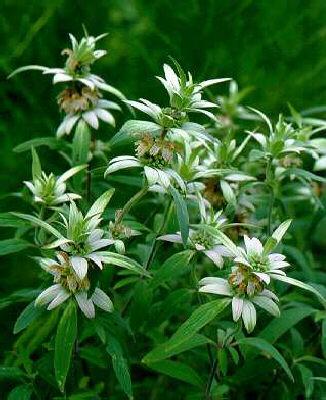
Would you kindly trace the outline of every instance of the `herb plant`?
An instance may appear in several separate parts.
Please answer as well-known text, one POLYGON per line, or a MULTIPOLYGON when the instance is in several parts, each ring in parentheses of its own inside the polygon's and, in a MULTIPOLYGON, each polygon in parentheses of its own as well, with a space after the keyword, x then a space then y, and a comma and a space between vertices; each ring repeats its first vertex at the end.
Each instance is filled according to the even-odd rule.
POLYGON ((62 68, 31 65, 16 69, 11 76, 35 69, 51 79, 59 91, 56 102, 63 119, 56 126, 56 135, 31 140, 17 146, 16 152, 30 151, 32 163, 20 192, 21 209, 0 214, 0 225, 13 228, 12 237, 0 242, 1 254, 8 254, 24 250, 21 256, 23 288, 24 259, 31 256, 40 275, 33 288, 25 288, 2 300, 8 305, 20 301, 28 303, 19 316, 13 329, 16 339, 11 350, 4 355, 0 373, 9 383, 9 399, 206 399, 273 399, 322 398, 325 381, 326 323, 325 274, 313 243, 317 221, 324 217, 322 171, 326 169, 325 120, 300 115, 291 105, 289 114, 273 121, 260 111, 242 104, 248 90, 239 91, 236 82, 228 77, 198 82, 173 59, 163 66, 163 77, 157 77, 167 93, 166 104, 160 105, 146 99, 128 100, 120 91, 92 72, 96 62, 107 53, 96 48, 104 35, 93 37, 86 34, 80 41, 70 34, 71 47, 62 51, 67 60, 62 68), (60 174, 48 170, 46 152, 56 152, 60 174), (116 119, 120 112, 126 121, 116 129, 116 119), (221 96, 222 88, 228 87, 228 95, 221 96))

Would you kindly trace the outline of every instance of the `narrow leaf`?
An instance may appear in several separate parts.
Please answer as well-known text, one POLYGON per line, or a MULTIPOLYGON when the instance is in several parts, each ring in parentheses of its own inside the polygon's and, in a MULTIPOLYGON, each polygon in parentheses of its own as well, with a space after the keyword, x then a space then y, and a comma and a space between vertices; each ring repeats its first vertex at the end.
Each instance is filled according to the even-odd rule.
POLYGON ((287 363, 283 357, 276 348, 265 340, 260 338, 254 337, 246 337, 248 338, 243 338, 237 341, 241 345, 245 345, 252 346, 268 354, 274 359, 278 362, 283 369, 291 380, 294 381, 293 375, 292 374, 287 363))
POLYGON ((63 393, 66 380, 70 365, 73 348, 77 335, 77 320, 76 305, 72 300, 65 309, 60 321, 58 325, 57 333, 55 339, 55 352, 54 356, 55 376, 60 389, 63 393))

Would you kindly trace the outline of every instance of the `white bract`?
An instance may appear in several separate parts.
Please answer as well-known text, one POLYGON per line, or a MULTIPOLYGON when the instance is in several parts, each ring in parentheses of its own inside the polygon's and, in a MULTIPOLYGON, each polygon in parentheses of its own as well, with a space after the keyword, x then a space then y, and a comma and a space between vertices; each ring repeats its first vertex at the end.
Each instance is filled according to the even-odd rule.
POLYGON ((81 196, 77 194, 73 193, 66 193, 66 181, 86 167, 84 166, 78 166, 70 169, 58 177, 56 177, 51 172, 48 176, 45 172, 41 171, 41 173, 33 177, 33 181, 24 181, 25 184, 34 196, 34 201, 38 203, 42 203, 48 206, 55 206, 63 203, 81 198, 81 196))
POLYGON ((236 268, 229 277, 229 280, 215 277, 211 277, 203 278, 199 283, 200 287, 199 291, 203 293, 215 294, 225 296, 232 297, 232 308, 233 320, 237 321, 242 317, 246 329, 249 333, 252 332, 256 324, 256 313, 255 304, 267 311, 274 316, 279 316, 280 312, 276 303, 278 300, 277 296, 269 290, 261 288, 255 277, 251 277, 242 273, 236 268))
POLYGON ((87 318, 95 318, 95 305, 107 312, 113 312, 113 304, 110 298, 99 287, 95 288, 92 294, 88 297, 88 292, 90 289, 90 281, 86 276, 81 277, 77 274, 73 265, 72 258, 63 252, 57 252, 57 260, 45 258, 39 258, 39 262, 42 268, 53 276, 54 285, 53 285, 41 292, 35 301, 35 306, 45 306, 46 304, 48 310, 53 309, 61 304, 69 298, 74 297, 77 302, 79 307, 87 318))

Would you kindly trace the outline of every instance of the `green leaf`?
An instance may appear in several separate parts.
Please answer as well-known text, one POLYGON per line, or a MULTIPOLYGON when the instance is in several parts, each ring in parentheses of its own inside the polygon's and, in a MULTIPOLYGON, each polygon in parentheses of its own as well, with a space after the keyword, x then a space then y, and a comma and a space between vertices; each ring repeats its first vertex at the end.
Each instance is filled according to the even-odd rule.
POLYGON ((27 358, 43 343, 44 343, 56 326, 57 324, 59 308, 46 312, 38 318, 31 323, 27 328, 19 337, 16 342, 14 346, 15 350, 24 357, 27 358))
POLYGON ((72 153, 73 165, 78 165, 87 163, 91 140, 91 135, 90 130, 87 124, 81 119, 78 123, 75 132, 72 144, 72 153))
POLYGON ((176 361, 167 360, 163 360, 155 363, 148 364, 148 367, 158 372, 198 387, 203 387, 203 382, 199 375, 189 366, 183 363, 176 361))
POLYGON ((195 252, 191 250, 185 250, 185 251, 175 254, 168 258, 163 264, 155 273, 153 278, 150 283, 150 285, 153 289, 171 280, 175 280, 176 277, 186 272, 189 268, 189 263, 195 252))
POLYGON ((159 345, 147 354, 142 360, 145 364, 156 362, 176 355, 192 349, 210 343, 212 344, 215 343, 203 335, 195 333, 195 334, 190 336, 186 338, 180 343, 176 346, 170 345, 168 341, 159 345))
POLYGON ((273 232, 272 236, 276 241, 278 243, 280 242, 291 224, 292 220, 290 218, 279 225, 279 227, 273 232))
POLYGON ((32 395, 32 387, 29 385, 22 385, 15 387, 9 394, 7 400, 30 400, 32 395))
POLYGON ((314 312, 314 308, 304 306, 300 306, 282 311, 280 317, 274 319, 258 334, 259 338, 263 339, 271 343, 275 342, 284 334, 303 319, 308 317, 314 312))
POLYGON ((117 378, 123 391, 131 398, 133 394, 132 391, 131 379, 130 377, 129 368, 126 359, 124 358, 122 350, 120 345, 114 337, 110 336, 107 343, 106 350, 111 357, 114 371, 117 378))
POLYGON ((25 227, 26 225, 26 223, 16 216, 9 212, 5 212, 7 213, 0 213, 0 226, 3 227, 13 227, 18 228, 25 227))
POLYGON ((34 147, 33 146, 31 150, 32 152, 32 174, 33 180, 41 176, 42 170, 41 164, 37 153, 34 147))
POLYGON ((322 305, 326 308, 326 300, 320 292, 312 286, 293 278, 286 276, 278 275, 274 275, 274 279, 296 286, 300 288, 308 291, 316 295, 322 305))
POLYGON ((36 319, 43 313, 43 309, 40 307, 35 307, 34 301, 28 305, 26 306, 19 316, 14 326, 13 334, 17 334, 18 333, 27 327, 36 319))
POLYGON ((242 345, 246 345, 254 347, 270 355, 273 359, 279 363, 279 364, 283 369, 291 380, 294 381, 294 379, 288 365, 283 357, 276 348, 265 340, 260 338, 254 337, 246 337, 248 338, 243 338, 239 340, 238 339, 238 344, 242 345))
POLYGON ((112 188, 105 192, 95 201, 86 215, 85 218, 90 218, 96 215, 101 215, 104 211, 108 204, 116 189, 112 188))
POLYGON ((174 203, 176 207, 177 216, 179 224, 182 240, 184 245, 186 246, 189 235, 189 216, 187 207, 186 203, 184 199, 181 195, 174 187, 170 186, 169 185, 169 189, 174 201, 174 203))
POLYGON ((0 380, 21 380, 27 376, 17 367, 12 367, 0 366, 0 380))
POLYGON ((309 399, 311 396, 313 392, 314 388, 313 374, 311 370, 304 365, 302 364, 298 364, 297 366, 300 372, 303 385, 304 385, 305 391, 305 399, 309 399))
POLYGON ((34 147, 35 148, 41 146, 47 146, 52 149, 58 149, 63 146, 62 145, 63 141, 61 141, 56 138, 51 136, 52 137, 49 137, 37 138, 29 140, 20 144, 13 149, 14 152, 18 153, 27 151, 34 147))
POLYGON ((30 222, 34 225, 38 226, 44 229, 59 239, 63 239, 64 238, 62 234, 56 229, 47 223, 48 222, 43 221, 36 217, 32 215, 19 213, 11 213, 14 215, 22 219, 26 220, 30 222))
POLYGON ((317 175, 305 170, 297 168, 289 168, 282 172, 283 177, 284 176, 289 176, 291 175, 302 178, 310 182, 311 181, 323 182, 324 184, 326 181, 326 179, 323 177, 317 175))
POLYGON ((12 238, 14 239, 9 239, 1 240, 0 243, 0 256, 1 256, 18 252, 24 250, 29 247, 32 247, 33 245, 22 239, 18 239, 12 238))
POLYGON ((326 320, 325 318, 322 322, 322 338, 321 342, 322 352, 325 359, 326 357, 326 320))
POLYGON ((149 272, 147 271, 136 261, 126 256, 111 252, 107 251, 99 251, 95 253, 100 256, 105 264, 109 264, 117 266, 129 270, 134 273, 140 274, 146 276, 150 276, 149 272))
POLYGON ((160 133, 162 129, 159 125, 153 122, 146 121, 132 120, 127 121, 109 142, 110 147, 116 146, 123 145, 132 138, 135 139, 139 139, 144 133, 148 133, 152 135, 155 135, 160 133))
POLYGON ((70 365, 73 348, 77 335, 77 317, 76 306, 74 302, 70 301, 65 309, 63 314, 59 323, 55 339, 55 349, 54 358, 55 376, 57 381, 60 389, 63 393, 66 380, 70 365))
MULTIPOLYGON (((226 306, 230 303, 230 299, 223 299, 209 302, 198 307, 192 314, 188 320, 184 322, 170 339, 153 350, 143 358, 143 362, 147 363, 161 360, 169 357, 173 354, 177 354, 180 349, 189 348, 188 345, 192 340, 196 333, 211 321, 224 310, 226 306)), ((201 345, 203 343, 203 339, 196 336, 195 341, 199 339, 201 345)))

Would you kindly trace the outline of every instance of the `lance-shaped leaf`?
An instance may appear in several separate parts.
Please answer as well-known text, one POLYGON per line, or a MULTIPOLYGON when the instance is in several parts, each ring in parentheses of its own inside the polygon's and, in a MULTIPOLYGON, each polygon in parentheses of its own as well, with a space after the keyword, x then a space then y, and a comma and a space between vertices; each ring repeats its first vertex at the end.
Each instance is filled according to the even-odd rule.
POLYGON ((312 286, 310 285, 293 278, 286 276, 276 274, 272 274, 273 278, 286 283, 296 286, 300 288, 308 291, 316 295, 316 296, 324 307, 326 308, 326 300, 322 294, 316 289, 312 286))
POLYGON ((32 174, 33 180, 41 176, 42 170, 40 160, 36 151, 33 146, 32 149, 32 174))
POLYGON ((192 345, 189 346, 189 342, 195 341, 195 342, 199 340, 201 345, 203 343, 202 336, 196 333, 220 314, 231 301, 228 299, 222 299, 209 302, 198 307, 192 314, 188 320, 184 322, 170 339, 153 350, 144 357, 143 362, 147 363, 161 360, 169 357, 174 354, 178 354, 180 350, 184 351, 196 346, 192 345))
POLYGON ((106 251, 99 251, 95 254, 100 257, 103 263, 108 264, 114 265, 131 271, 132 272, 143 275, 147 276, 151 275, 136 261, 126 256, 112 252, 106 251))
POLYGON ((14 238, 10 239, 0 240, 0 256, 14 253, 19 252, 33 246, 32 244, 22 239, 19 239, 14 238))
POLYGON ((173 198, 176 209, 181 235, 184 246, 186 246, 188 240, 189 234, 189 216, 187 207, 186 203, 184 199, 181 195, 174 187, 170 186, 169 185, 169 190, 173 198))
POLYGON ((65 309, 58 326, 55 342, 54 364, 55 370, 55 376, 58 383, 59 387, 62 392, 64 391, 65 384, 70 365, 73 348, 77 335, 77 315, 75 302, 71 301, 65 309))
POLYGON ((86 215, 85 218, 90 218, 96 215, 100 215, 103 213, 109 202, 114 193, 115 189, 111 188, 102 194, 94 203, 86 215))
POLYGON ((276 348, 265 340, 260 338, 254 337, 247 338, 243 338, 239 340, 238 339, 238 344, 252 346, 262 351, 263 352, 268 354, 279 363, 290 379, 291 381, 295 381, 287 363, 283 357, 276 348))
POLYGON ((160 373, 182 381, 198 387, 203 387, 203 381, 194 369, 187 365, 183 363, 176 361, 166 360, 162 360, 157 362, 149 364, 148 363, 148 367, 160 373))
POLYGON ((25 214, 19 213, 11 213, 14 215, 20 218, 28 221, 32 223, 32 224, 40 227, 52 234, 59 239, 64 239, 64 236, 56 229, 46 222, 41 220, 38 218, 32 215, 25 214))
POLYGON ((124 356, 120 345, 114 337, 110 336, 107 343, 106 350, 112 359, 112 363, 113 369, 122 389, 126 393, 129 398, 132 398, 132 388, 129 370, 128 364, 124 356))

